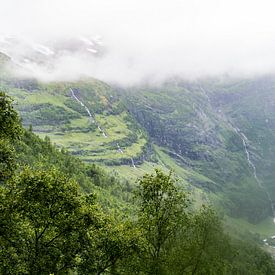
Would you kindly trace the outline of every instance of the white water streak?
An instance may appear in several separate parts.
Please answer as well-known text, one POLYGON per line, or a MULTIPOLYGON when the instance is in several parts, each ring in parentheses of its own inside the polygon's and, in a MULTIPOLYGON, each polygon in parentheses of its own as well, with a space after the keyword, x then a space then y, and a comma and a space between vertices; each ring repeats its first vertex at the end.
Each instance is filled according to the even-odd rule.
POLYGON ((201 91, 202 91, 206 98, 209 104, 210 103, 211 105, 211 101, 210 98, 207 93, 204 89, 203 87, 199 86, 201 91))
POLYGON ((74 99, 83 107, 84 107, 89 116, 89 117, 93 119, 93 123, 94 122, 97 124, 98 128, 98 129, 102 134, 105 138, 107 138, 107 134, 104 131, 96 121, 94 117, 92 115, 90 111, 86 105, 76 96, 72 88, 70 88, 71 93, 74 99))
POLYGON ((133 168, 137 168, 136 167, 135 163, 132 157, 131 160, 133 168))
POLYGON ((124 154, 124 152, 121 148, 117 142, 118 153, 119 152, 123 154, 124 154))
POLYGON ((231 125, 234 130, 238 135, 241 138, 246 155, 246 158, 249 165, 252 169, 253 173, 253 175, 259 187, 264 190, 265 193, 270 203, 271 208, 273 217, 273 221, 275 224, 275 211, 273 202, 269 192, 268 191, 262 184, 260 180, 258 178, 256 168, 250 157, 250 153, 248 149, 247 142, 248 144, 248 139, 245 134, 240 131, 241 130, 235 127, 231 124, 231 125))
MULTIPOLYGON (((118 152, 121 152, 119 153, 124 154, 124 152, 118 143, 117 144, 118 152)), ((133 169, 134 168, 136 168, 136 166, 133 158, 131 156, 130 160, 131 159, 133 169)))
MULTIPOLYGON (((102 133, 102 135, 106 138, 108 137, 106 133, 104 131, 96 121, 94 117, 92 115, 90 111, 86 105, 76 96, 72 88, 70 88, 71 93, 74 99, 83 107, 84 107, 89 116, 89 117, 93 119, 93 123, 94 121, 97 125, 98 130, 102 133)), ((119 145, 120 144, 117 144, 118 150, 120 153, 124 154, 124 152, 119 145)), ((132 157, 130 158, 132 163, 133 168, 136 168, 136 166, 133 158, 132 157)))
MULTIPOLYGON (((265 193, 270 203, 271 208, 273 217, 273 223, 275 223, 275 210, 273 202, 270 194, 267 189, 263 186, 257 175, 256 167, 255 166, 250 157, 250 153, 248 149, 248 139, 246 136, 239 128, 235 127, 229 122, 229 123, 236 133, 241 139, 243 144, 244 152, 245 150, 246 157, 248 164, 252 169, 253 173, 253 175, 259 187, 264 190, 265 193)), ((211 100, 207 93, 204 89, 203 87, 199 86, 200 89, 205 96, 209 104, 210 103, 211 105, 211 100)))

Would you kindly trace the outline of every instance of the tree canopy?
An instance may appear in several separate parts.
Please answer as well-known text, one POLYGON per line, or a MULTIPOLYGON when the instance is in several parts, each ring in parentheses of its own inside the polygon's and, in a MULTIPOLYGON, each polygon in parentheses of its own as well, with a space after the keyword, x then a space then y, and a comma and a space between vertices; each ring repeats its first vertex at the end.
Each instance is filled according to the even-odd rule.
POLYGON ((63 150, 59 151, 51 144, 49 139, 43 141, 28 130, 22 128, 19 117, 13 108, 11 99, 1 92, 0 97, 0 274, 7 274, 156 274, 275 274, 275 264, 273 259, 258 246, 237 240, 224 233, 222 221, 211 207, 205 205, 200 209, 194 209, 188 193, 181 188, 181 183, 175 179, 172 172, 167 174, 159 170, 140 178, 135 193, 135 200, 132 204, 132 212, 125 211, 126 201, 123 209, 114 207, 110 202, 112 198, 108 188, 113 186, 117 193, 130 189, 118 187, 117 179, 110 177, 94 165, 87 166, 63 150), (99 199, 95 191, 100 190, 107 198, 99 199))

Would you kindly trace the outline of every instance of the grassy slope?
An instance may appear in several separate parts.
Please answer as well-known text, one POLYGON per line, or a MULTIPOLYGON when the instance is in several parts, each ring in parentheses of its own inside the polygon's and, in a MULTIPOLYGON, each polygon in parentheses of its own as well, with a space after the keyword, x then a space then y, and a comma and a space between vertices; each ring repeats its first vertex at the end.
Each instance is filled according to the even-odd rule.
MULTIPOLYGON (((198 204, 210 201, 223 205, 236 217, 256 217, 254 221, 259 221, 261 217, 266 217, 268 210, 266 199, 257 186, 249 168, 240 138, 236 135, 228 122, 218 110, 216 106, 212 106, 205 95, 198 86, 174 85, 168 85, 161 89, 153 89, 143 88, 127 103, 130 110, 137 120, 147 131, 153 140, 149 140, 147 135, 131 116, 121 102, 120 98, 110 87, 103 83, 95 80, 89 80, 76 83, 59 83, 45 84, 20 81, 2 82, 0 87, 16 98, 16 106, 23 118, 23 123, 27 126, 31 123, 35 132, 42 137, 48 135, 57 146, 64 146, 72 153, 87 161, 97 162, 111 172, 132 181, 157 167, 161 168, 167 171, 172 168, 184 186, 190 190, 198 204), (77 95, 86 105, 107 134, 106 139, 92 122, 84 108, 74 100, 69 91, 70 87, 76 89, 77 95), (156 144, 151 148, 151 157, 144 160, 143 157, 146 153, 146 145, 152 141, 156 144), (136 169, 131 166, 131 157, 138 161, 136 169), (125 153, 120 153, 117 149, 118 143, 125 153)), ((245 228, 254 228, 254 226, 244 221, 245 225, 240 226, 239 220, 230 218, 229 223, 245 228)), ((240 105, 240 110, 249 107, 240 105)), ((261 232, 261 228, 256 227, 257 232, 261 232)))
POLYGON ((137 168, 130 167, 129 165, 124 165, 113 167, 106 167, 104 168, 111 172, 116 172, 123 177, 127 178, 130 182, 135 182, 137 178, 141 177, 146 173, 152 173, 156 169, 161 169, 167 173, 172 170, 178 179, 179 180, 178 184, 183 187, 186 191, 190 192, 194 201, 195 205, 199 207, 199 206, 203 204, 210 204, 210 197, 212 201, 218 199, 214 194, 208 193, 208 194, 201 188, 200 184, 208 183, 215 184, 214 182, 202 175, 187 167, 184 167, 174 159, 170 157, 167 153, 166 149, 158 146, 157 145, 153 145, 155 156, 154 162, 150 161, 145 161, 140 165, 137 166, 137 168))
POLYGON ((23 120, 23 124, 27 127, 31 124, 34 132, 43 138, 47 136, 59 147, 64 147, 70 152, 85 161, 99 164, 112 173, 132 182, 147 172, 151 172, 158 167, 166 171, 173 169, 183 185, 190 190, 198 205, 208 201, 208 196, 201 190, 200 185, 212 181, 198 173, 184 167, 168 155, 165 149, 154 145, 147 154, 147 148, 149 140, 146 133, 133 119, 112 89, 104 83, 94 80, 85 81, 76 83, 61 83, 43 84, 30 81, 26 82, 14 80, 10 83, 2 81, 1 88, 16 99, 16 106, 23 120), (102 129, 107 134, 107 138, 103 136, 85 110, 72 96, 70 92, 71 86, 76 92, 77 96, 89 109, 102 129), (136 168, 132 166, 131 158, 135 160, 136 168), (117 145, 122 149, 123 153, 119 152, 117 145), (144 160, 146 153, 149 157, 144 160))
MULTIPOLYGON (((221 112, 237 127, 248 137, 247 143, 251 161, 253 162, 256 168, 256 172, 260 182, 268 191, 274 202, 275 198, 275 187, 274 183, 275 173, 274 167, 275 163, 275 117, 274 113, 275 109, 275 80, 273 76, 263 77, 264 78, 254 79, 236 80, 227 82, 223 81, 217 84, 217 81, 210 83, 205 83, 205 86, 213 102, 215 102, 215 108, 221 112)), ((253 225, 242 219, 237 219, 227 218, 227 223, 233 228, 237 230, 242 229, 243 231, 256 232, 261 235, 261 238, 267 238, 275 234, 275 225, 272 217, 268 217, 257 224, 253 225)), ((274 248, 272 253, 275 254, 274 248)))
POLYGON ((7 93, 15 98, 17 102, 16 107, 19 111, 22 117, 24 126, 32 124, 34 132, 38 134, 41 138, 47 136, 59 147, 63 146, 73 154, 78 156, 85 161, 96 161, 112 163, 114 161, 130 163, 130 158, 137 158, 142 155, 147 142, 145 133, 135 125, 125 110, 119 106, 120 102, 115 96, 110 87, 98 81, 91 80, 72 84, 68 83, 39 84, 32 90, 22 87, 18 88, 15 80, 13 84, 16 87, 2 83, 2 87, 7 93), (71 87, 77 90, 77 97, 85 104, 96 119, 96 123, 89 117, 84 107, 79 104, 72 96, 70 90, 71 87), (108 137, 104 137, 102 132, 98 129, 98 125, 102 128, 108 137), (119 152, 117 145, 120 146, 124 153, 119 152))

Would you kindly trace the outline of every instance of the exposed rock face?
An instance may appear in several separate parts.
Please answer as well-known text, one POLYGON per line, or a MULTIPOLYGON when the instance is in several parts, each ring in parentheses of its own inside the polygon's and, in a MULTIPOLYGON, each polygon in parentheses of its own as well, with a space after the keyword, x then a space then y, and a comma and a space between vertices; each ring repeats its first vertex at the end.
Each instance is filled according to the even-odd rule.
POLYGON ((179 154, 193 160, 210 160, 211 156, 208 151, 222 147, 223 143, 217 132, 219 128, 219 122, 213 111, 211 106, 205 102, 197 102, 196 98, 192 98, 192 94, 186 93, 184 87, 178 93, 174 93, 176 98, 173 98, 173 93, 171 87, 167 89, 167 93, 162 92, 159 96, 157 91, 151 92, 155 96, 154 101, 150 101, 142 91, 137 91, 133 97, 129 97, 128 104, 129 110, 135 117, 147 130, 149 134, 157 144, 169 147, 179 154), (167 100, 162 102, 162 96, 167 100), (188 95, 189 99, 186 98, 188 95))

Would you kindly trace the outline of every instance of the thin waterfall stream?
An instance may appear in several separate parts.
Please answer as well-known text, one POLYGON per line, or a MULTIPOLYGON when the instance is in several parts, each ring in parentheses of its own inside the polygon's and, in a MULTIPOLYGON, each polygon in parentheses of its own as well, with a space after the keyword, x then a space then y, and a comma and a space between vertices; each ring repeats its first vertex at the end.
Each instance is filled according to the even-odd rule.
POLYGON ((253 173, 253 175, 258 185, 265 193, 270 203, 271 208, 273 217, 273 223, 275 223, 275 211, 273 202, 270 194, 267 189, 267 188, 264 187, 258 177, 257 174, 256 168, 254 164, 251 160, 250 153, 248 149, 248 139, 245 134, 231 124, 232 127, 238 136, 241 138, 246 155, 246 157, 248 164, 252 169, 253 173))
MULTIPOLYGON (((117 144, 118 152, 121 152, 119 153, 124 154, 124 152, 118 143, 117 144)), ((136 168, 136 166, 133 158, 131 157, 130 157, 132 164, 133 168, 136 168)))
MULTIPOLYGON (((248 165, 252 170, 253 176, 255 180, 258 185, 264 192, 270 204, 271 209, 273 218, 273 222, 275 225, 275 210, 273 201, 270 194, 268 190, 262 183, 259 179, 257 173, 256 167, 252 160, 251 159, 251 155, 249 151, 248 141, 249 143, 249 141, 245 134, 238 128, 233 125, 232 124, 221 110, 218 110, 218 113, 221 118, 227 123, 228 123, 235 132, 240 138, 242 141, 243 147, 245 152, 246 158, 248 165)), ((207 92, 203 87, 199 86, 199 88, 205 97, 206 100, 209 105, 212 106, 211 98, 209 96, 207 92)), ((275 239, 275 235, 274 235, 269 238, 267 238, 263 239, 264 244, 274 249, 275 247, 275 246, 270 243, 268 239, 275 239)))
MULTIPOLYGON (((89 116, 92 120, 92 122, 96 124, 98 129, 106 139, 108 137, 107 135, 100 125, 96 120, 94 116, 93 116, 88 108, 75 94, 74 90, 71 88, 70 87, 70 91, 73 98, 83 107, 84 107, 89 116)), ((133 168, 136 168, 136 166, 133 158, 131 156, 130 158, 132 165, 133 168)), ((124 152, 121 148, 117 142, 117 147, 119 152, 123 154, 124 154, 124 152)))
POLYGON ((133 168, 136 168, 136 166, 133 158, 132 157, 130 158, 132 163, 133 168))
POLYGON ((89 116, 93 121, 95 123, 96 123, 98 129, 106 139, 107 137, 107 135, 99 124, 92 115, 90 111, 86 105, 76 96, 73 89, 71 87, 70 90, 73 98, 83 107, 84 107, 89 116))
MULTIPOLYGON (((246 155, 246 159, 249 166, 250 167, 252 168, 253 176, 259 187, 263 190, 267 197, 269 202, 270 202, 270 206, 272 211, 273 221, 274 224, 275 222, 275 210, 273 201, 269 192, 266 187, 263 186, 257 175, 257 171, 255 165, 252 161, 250 155, 250 153, 248 147, 248 141, 249 141, 245 134, 238 128, 233 125, 229 122, 227 118, 224 117, 224 118, 231 126, 237 135, 241 138, 243 145, 244 150, 246 155)), ((200 89, 206 98, 207 102, 211 105, 211 100, 208 94, 205 89, 201 86, 199 86, 200 89)))

